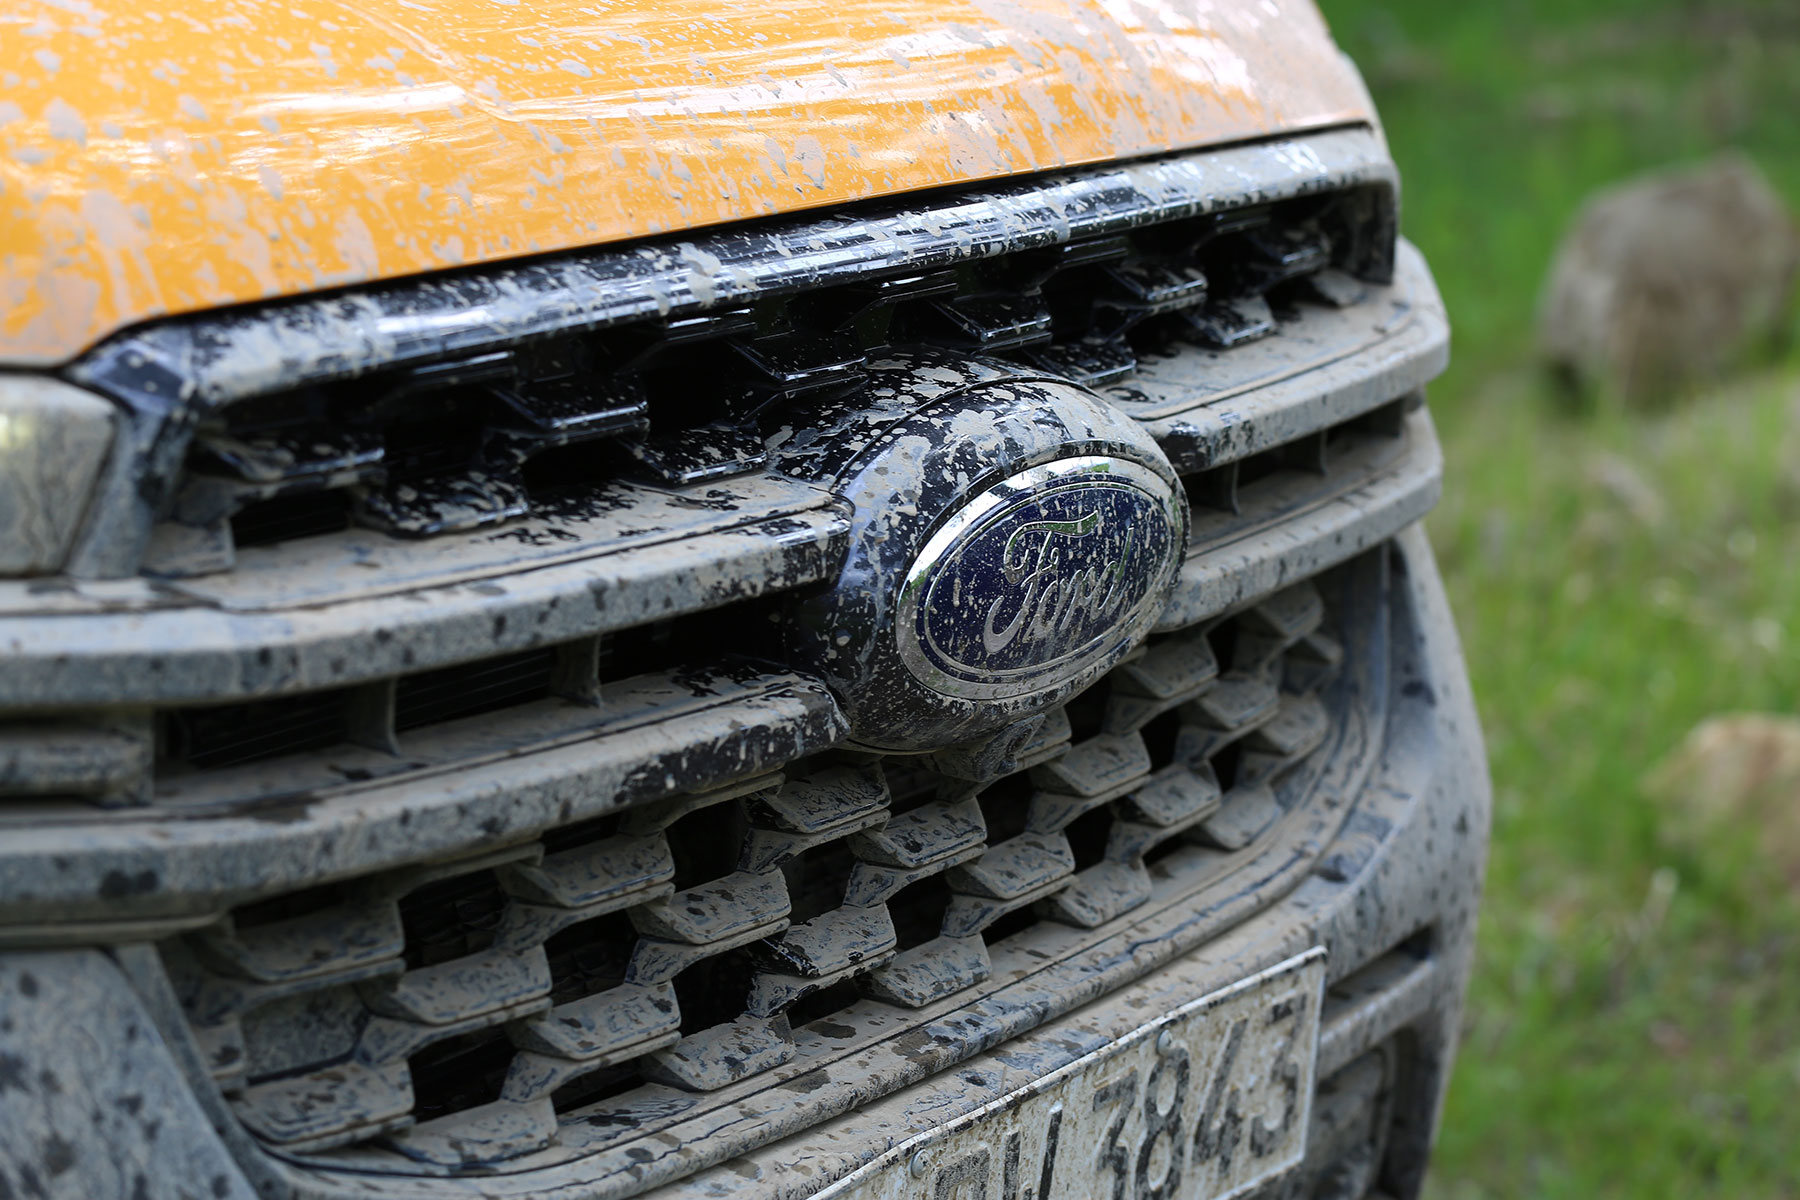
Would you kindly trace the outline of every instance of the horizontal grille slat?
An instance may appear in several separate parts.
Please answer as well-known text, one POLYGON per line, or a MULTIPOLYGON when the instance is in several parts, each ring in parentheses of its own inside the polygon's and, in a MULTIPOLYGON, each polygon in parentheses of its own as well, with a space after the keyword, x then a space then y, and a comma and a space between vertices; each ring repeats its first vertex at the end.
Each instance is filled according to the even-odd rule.
POLYGON ((692 492, 624 484, 595 501, 516 526, 425 541, 399 541, 371 533, 335 535, 242 556, 235 570, 150 590, 149 606, 106 603, 45 614, 15 605, 0 615, 0 637, 30 648, 0 664, 0 709, 221 704, 365 683, 754 602, 826 580, 837 571, 849 525, 847 507, 825 490, 795 479, 765 475, 733 479, 692 492))

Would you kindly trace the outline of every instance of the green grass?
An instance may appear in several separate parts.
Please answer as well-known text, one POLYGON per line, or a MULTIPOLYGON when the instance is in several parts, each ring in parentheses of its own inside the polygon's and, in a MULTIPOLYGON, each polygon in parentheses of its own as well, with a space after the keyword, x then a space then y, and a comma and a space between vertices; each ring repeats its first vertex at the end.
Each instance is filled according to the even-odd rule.
POLYGON ((1800 375, 1774 375, 1657 420, 1560 418, 1518 384, 1496 383, 1451 421, 1449 495, 1432 523, 1487 729, 1496 790, 1493 850, 1465 1043, 1436 1163, 1440 1196, 1772 1196, 1800 1194, 1800 913, 1753 840, 1727 828, 1677 840, 1677 819, 1643 792, 1645 771, 1706 715, 1740 709, 1795 711, 1800 672, 1785 623, 1796 607, 1800 499, 1778 460, 1800 396, 1800 375))
POLYGON ((1689 830, 1642 786, 1646 772, 1706 716, 1736 710, 1800 712, 1800 361, 1767 363, 1662 413, 1572 413, 1549 398, 1530 357, 1536 296, 1557 237, 1591 190, 1643 169, 1743 147, 1800 207, 1800 4, 1733 5, 1585 0, 1460 4, 1443 0, 1324 0, 1336 33, 1367 73, 1406 183, 1403 229, 1431 258, 1456 326, 1456 362, 1432 394, 1448 462, 1446 500, 1430 522, 1463 636, 1490 750, 1496 793, 1493 851, 1466 1033, 1432 1176, 1435 1197, 1800 1197, 1800 902, 1755 829, 1689 830))

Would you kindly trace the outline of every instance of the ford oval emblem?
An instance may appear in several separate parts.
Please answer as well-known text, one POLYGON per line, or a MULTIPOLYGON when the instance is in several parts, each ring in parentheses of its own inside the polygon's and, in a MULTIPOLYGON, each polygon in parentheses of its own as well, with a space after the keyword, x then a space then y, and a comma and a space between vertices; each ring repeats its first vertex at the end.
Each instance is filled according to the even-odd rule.
POLYGON ((1036 467, 993 485, 954 513, 926 542, 906 576, 896 625, 900 658, 917 678, 940 693, 968 699, 1015 698, 1054 687, 1136 642, 1160 614, 1183 552, 1180 503, 1165 479, 1133 461, 1104 456, 1082 456, 1036 467))

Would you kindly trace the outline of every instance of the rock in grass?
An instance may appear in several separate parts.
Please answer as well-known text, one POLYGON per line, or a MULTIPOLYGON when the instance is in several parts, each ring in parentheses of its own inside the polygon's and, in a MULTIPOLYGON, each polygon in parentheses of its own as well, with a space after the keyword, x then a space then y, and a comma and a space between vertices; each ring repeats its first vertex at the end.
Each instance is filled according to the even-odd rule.
POLYGON ((1674 841, 1683 843, 1717 830, 1751 831, 1759 845, 1790 883, 1800 888, 1800 717, 1779 714, 1743 713, 1714 716, 1695 727, 1645 781, 1646 791, 1663 804, 1674 841))
POLYGON ((1800 236, 1782 200, 1753 162, 1733 151, 1700 166, 1649 174, 1597 194, 1587 202, 1556 253, 1541 305, 1540 342, 1543 355, 1560 376, 1579 390, 1616 394, 1629 401, 1656 398, 1729 369, 1757 344, 1779 336, 1788 323, 1796 268, 1800 266, 1800 236))

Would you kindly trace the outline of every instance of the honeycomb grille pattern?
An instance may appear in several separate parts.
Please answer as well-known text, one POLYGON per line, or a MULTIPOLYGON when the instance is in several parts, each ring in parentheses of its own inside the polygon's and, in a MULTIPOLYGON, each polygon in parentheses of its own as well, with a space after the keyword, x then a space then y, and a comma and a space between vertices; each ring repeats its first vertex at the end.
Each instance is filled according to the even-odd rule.
POLYGON ((865 997, 913 1010, 976 987, 990 974, 989 944, 1043 920, 1092 929, 1149 901, 1159 848, 1196 842, 1227 853, 1253 847, 1284 813, 1278 779, 1325 744, 1334 718, 1321 692, 1343 660, 1317 588, 1306 582, 1220 621, 1156 638, 1077 699, 988 746, 902 760, 826 754, 724 789, 669 798, 474 858, 378 875, 241 909, 224 922, 165 946, 165 957, 216 1079, 245 1125, 266 1143, 296 1153, 364 1144, 453 1168, 497 1162, 551 1146, 561 1112, 599 1113, 645 1084, 708 1092, 786 1063, 797 1054, 791 1028, 865 997))

